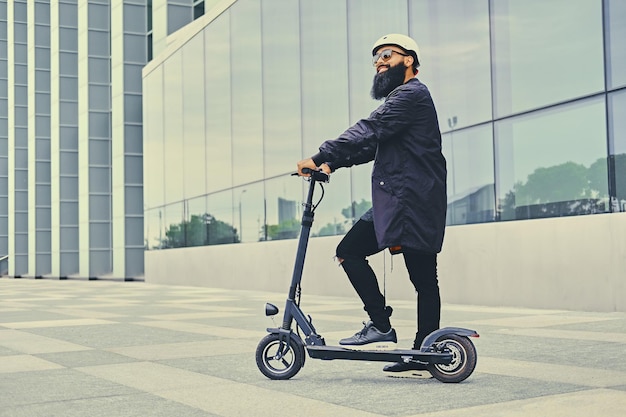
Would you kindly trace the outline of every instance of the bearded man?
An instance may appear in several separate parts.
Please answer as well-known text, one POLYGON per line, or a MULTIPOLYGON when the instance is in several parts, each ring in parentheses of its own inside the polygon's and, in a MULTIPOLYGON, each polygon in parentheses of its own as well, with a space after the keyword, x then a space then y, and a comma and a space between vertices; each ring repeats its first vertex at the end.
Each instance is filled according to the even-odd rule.
MULTIPOLYGON (((297 163, 299 175, 308 176, 301 171, 305 168, 322 170, 329 174, 336 169, 374 161, 372 176, 372 208, 356 222, 337 247, 336 256, 361 300, 369 317, 363 329, 339 342, 343 347, 359 350, 394 349, 397 342, 397 335, 390 322, 392 310, 381 293, 376 276, 366 258, 388 248, 393 254, 402 253, 408 273, 417 293, 418 310, 417 329, 412 349, 419 350, 426 335, 439 328, 441 303, 437 275, 437 255, 441 250, 444 236, 447 201, 446 192, 446 162, 441 151, 441 137, 436 110, 429 91, 417 78, 420 55, 418 45, 410 37, 399 34, 390 34, 382 37, 374 43, 372 51, 375 74, 371 94, 374 99, 384 99, 383 103, 366 118, 360 120, 337 138, 323 142, 317 154, 297 163)), ((426 369, 422 365, 415 363, 398 363, 385 366, 386 372, 400 372, 426 369)))

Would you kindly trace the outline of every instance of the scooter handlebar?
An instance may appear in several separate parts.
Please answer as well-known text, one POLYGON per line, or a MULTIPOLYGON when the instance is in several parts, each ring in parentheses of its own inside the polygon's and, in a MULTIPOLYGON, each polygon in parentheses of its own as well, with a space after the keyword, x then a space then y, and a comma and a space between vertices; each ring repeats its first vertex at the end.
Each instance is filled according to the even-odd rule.
MULTIPOLYGON (((312 179, 317 182, 323 182, 328 183, 329 181, 330 176, 323 171, 321 170, 315 170, 308 168, 303 168, 302 171, 303 174, 309 174, 312 179)), ((297 172, 292 174, 294 176, 298 176, 299 174, 297 172)))

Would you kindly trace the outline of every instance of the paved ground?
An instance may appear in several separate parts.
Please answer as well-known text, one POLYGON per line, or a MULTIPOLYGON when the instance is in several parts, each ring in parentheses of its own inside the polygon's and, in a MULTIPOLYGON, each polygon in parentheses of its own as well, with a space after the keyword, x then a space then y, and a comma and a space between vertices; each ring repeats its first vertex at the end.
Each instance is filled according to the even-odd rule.
MULTIPOLYGON (((269 381, 258 371, 254 358, 256 345, 272 322, 261 313, 266 300, 282 306, 285 295, 202 288, 159 286, 139 282, 63 281, 1 278, 0 289, 0 416, 16 417, 153 416, 336 416, 344 417, 393 416, 427 416, 625 416, 626 404, 626 314, 534 310, 454 305, 443 305, 443 324, 475 328, 482 336, 475 340, 479 358, 476 372, 462 384, 445 384, 433 379, 392 378, 382 373, 382 363, 343 361, 321 361, 308 358, 302 371, 289 381, 269 381)), ((358 330, 364 317, 357 300, 303 295, 302 305, 330 344, 358 330)), ((408 347, 414 331, 415 305, 405 302, 394 302, 393 322, 404 346, 408 347)))

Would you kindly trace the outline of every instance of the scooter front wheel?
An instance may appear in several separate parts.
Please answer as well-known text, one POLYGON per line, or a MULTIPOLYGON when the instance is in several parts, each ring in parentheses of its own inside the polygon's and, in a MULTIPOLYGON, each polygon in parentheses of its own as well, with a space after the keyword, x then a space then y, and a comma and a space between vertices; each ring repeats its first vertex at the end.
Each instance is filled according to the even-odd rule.
POLYGON ((436 344, 441 350, 452 354, 452 361, 448 365, 440 364, 432 364, 428 365, 428 371, 438 380, 445 383, 458 383, 468 378, 473 372, 475 368, 477 360, 477 353, 474 345, 467 337, 454 334, 447 334, 438 338, 436 344))
POLYGON ((262 374, 271 379, 276 380, 282 380, 289 379, 298 373, 304 364, 305 356, 304 350, 297 342, 290 338, 288 341, 281 343, 279 334, 269 334, 262 339, 259 343, 256 350, 256 362, 258 367, 262 374))

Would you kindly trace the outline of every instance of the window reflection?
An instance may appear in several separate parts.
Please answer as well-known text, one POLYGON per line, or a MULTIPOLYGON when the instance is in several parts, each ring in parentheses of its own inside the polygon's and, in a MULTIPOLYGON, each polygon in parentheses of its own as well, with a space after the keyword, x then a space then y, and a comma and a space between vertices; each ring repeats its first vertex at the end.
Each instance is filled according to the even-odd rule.
POLYGON ((185 247, 185 236, 186 222, 184 216, 184 204, 182 202, 168 205, 163 208, 163 219, 164 235, 160 235, 161 243, 160 247, 164 249, 171 248, 185 247))
POLYGON ((210 194, 207 198, 207 212, 205 218, 205 223, 207 230, 207 244, 212 245, 220 244, 237 243, 240 241, 235 224, 234 217, 233 190, 226 190, 226 191, 210 194))
MULTIPOLYGON (((595 0, 514 1, 466 0, 364 2, 356 0, 318 0, 314 2, 239 0, 144 77, 145 223, 147 249, 249 242, 294 238, 298 235, 307 181, 289 175, 298 159, 314 154, 323 140, 335 137, 380 104, 368 97, 373 75, 370 59, 371 43, 384 32, 410 32, 421 47, 423 64, 418 77, 429 87, 438 110, 448 168, 448 225, 602 212, 626 210, 626 125, 618 115, 626 114, 626 91, 615 91, 608 96, 610 156, 607 160, 604 95, 570 104, 562 103, 604 90, 604 62, 609 90, 626 85, 625 53, 618 40, 625 36, 626 6, 619 0, 605 0, 606 57, 602 50, 602 3, 595 0), (570 68, 584 62, 584 77, 570 68)), ((316 214, 311 236, 343 235, 371 204, 371 163, 334 172, 316 214)))
POLYGON ((256 86, 263 89, 263 125, 264 177, 270 177, 282 174, 295 168, 295 164, 301 154, 301 103, 299 17, 298 2, 291 0, 262 1, 263 37, 263 86, 256 86))
POLYGON ((267 181, 266 186, 266 192, 267 198, 265 204, 266 208, 264 226, 261 232, 261 240, 277 240, 293 238, 298 236, 300 228, 300 223, 302 212, 302 184, 304 181, 300 178, 295 176, 285 175, 267 181))
POLYGON ((597 92, 602 91, 604 86, 603 44, 602 33, 602 2, 594 0, 529 0, 523 1, 500 0, 492 2, 494 81, 493 86, 496 116, 501 117, 597 92), (584 64, 584 76, 571 68, 584 64))
POLYGON ((443 152, 447 162, 448 174, 447 180, 448 198, 447 223, 449 225, 495 221, 495 191, 493 163, 493 151, 492 130, 491 123, 473 128, 447 134, 442 137, 443 152))
POLYGON ((611 146, 610 152, 611 166, 613 173, 613 178, 615 179, 614 194, 612 197, 612 211, 617 212, 626 212, 626 121, 623 116, 626 112, 626 90, 621 91, 609 95, 609 138, 611 146))
POLYGON ((609 88, 615 88, 626 85, 626 50, 623 39, 626 39, 626 3, 622 0, 605 0, 606 44, 606 52, 607 60, 606 64, 607 72, 607 84, 609 88))
POLYGON ((440 0, 436 2, 411 2, 411 28, 422 55, 422 65, 418 77, 429 87, 438 111, 440 128, 444 132, 450 129, 447 120, 455 117, 457 121, 453 127, 457 129, 490 120, 492 114, 490 93, 491 89, 491 73, 488 1, 440 0))
POLYGON ((505 220, 563 216, 607 212, 608 206, 607 163, 605 109, 603 98, 595 98, 528 115, 506 120, 496 123, 496 147, 498 206, 500 219, 505 220))

